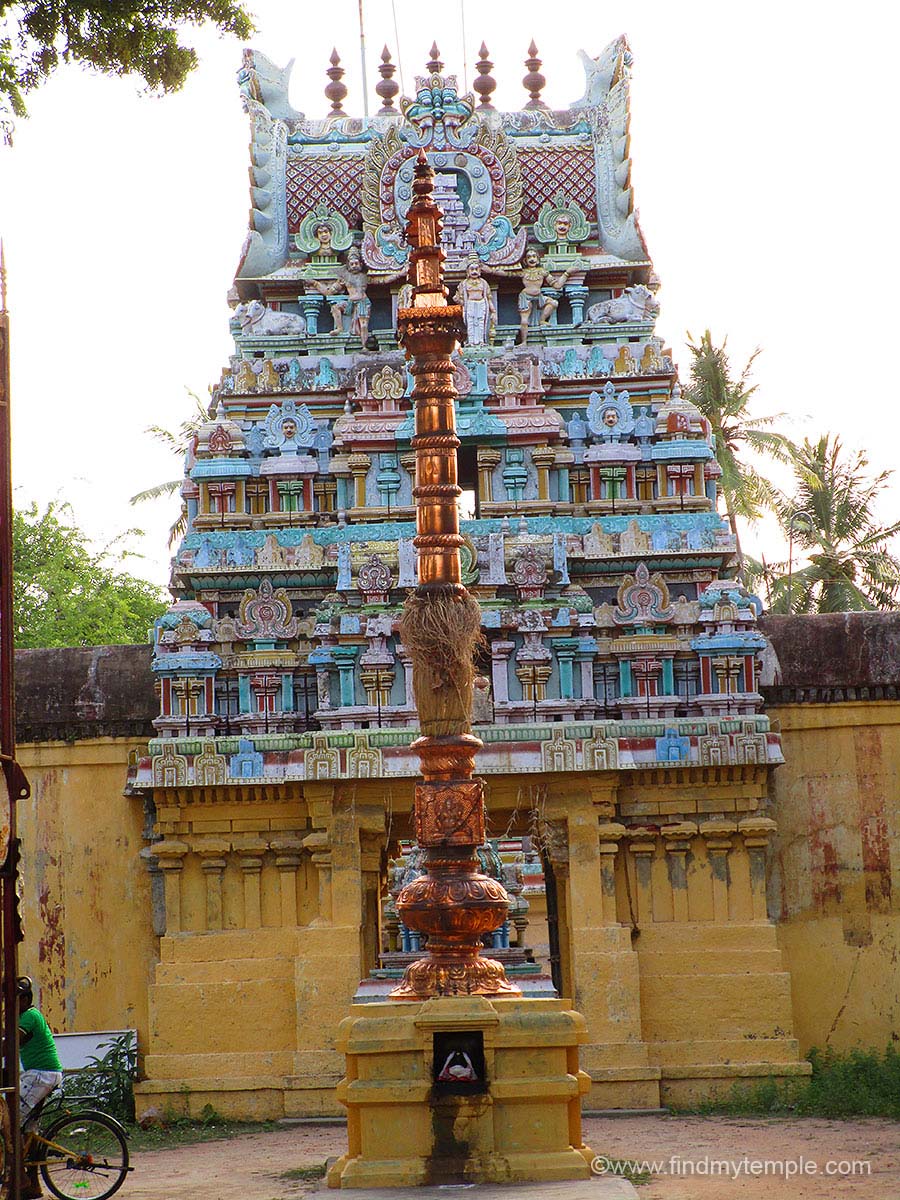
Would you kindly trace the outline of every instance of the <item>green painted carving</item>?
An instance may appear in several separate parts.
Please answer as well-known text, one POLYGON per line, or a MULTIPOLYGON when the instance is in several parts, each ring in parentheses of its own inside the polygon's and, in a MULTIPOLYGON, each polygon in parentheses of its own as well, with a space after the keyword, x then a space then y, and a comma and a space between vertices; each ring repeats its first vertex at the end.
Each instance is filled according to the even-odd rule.
POLYGON ((301 220, 298 231, 294 236, 295 245, 300 250, 312 256, 319 262, 329 261, 335 263, 337 253, 348 250, 353 240, 346 219, 331 208, 326 202, 322 202, 301 220))
POLYGON ((590 226, 580 206, 574 201, 569 201, 564 190, 558 190, 552 201, 546 201, 541 208, 537 220, 534 225, 534 235, 537 240, 545 244, 576 246, 588 238, 590 231, 590 226))

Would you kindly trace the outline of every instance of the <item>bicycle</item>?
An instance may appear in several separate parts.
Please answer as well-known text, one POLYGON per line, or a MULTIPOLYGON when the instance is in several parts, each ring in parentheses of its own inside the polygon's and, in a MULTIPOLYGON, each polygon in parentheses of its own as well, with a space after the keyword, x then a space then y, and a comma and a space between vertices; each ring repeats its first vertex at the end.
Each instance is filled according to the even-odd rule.
POLYGON ((129 1165, 129 1155, 125 1131, 118 1121, 102 1112, 84 1108, 69 1108, 62 1099, 49 1114, 44 1111, 44 1101, 40 1102, 30 1115, 23 1136, 23 1163, 37 1167, 46 1186, 60 1200, 105 1200, 117 1191, 134 1168, 129 1165))

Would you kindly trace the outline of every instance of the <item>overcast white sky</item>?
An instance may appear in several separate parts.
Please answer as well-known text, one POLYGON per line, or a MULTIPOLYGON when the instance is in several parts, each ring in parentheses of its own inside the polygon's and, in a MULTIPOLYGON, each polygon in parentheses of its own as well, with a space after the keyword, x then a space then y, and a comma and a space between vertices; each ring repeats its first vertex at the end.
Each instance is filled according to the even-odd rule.
MULTIPOLYGON (((496 107, 517 108, 527 98, 520 84, 529 39, 536 38, 548 83, 543 96, 554 107, 565 107, 584 91, 577 49, 596 55, 618 33, 627 33, 634 54, 632 143, 633 179, 643 229, 663 284, 659 327, 686 371, 685 330, 727 335, 736 365, 760 345, 758 412, 789 412, 795 437, 831 430, 868 451, 874 467, 895 467, 900 426, 896 403, 898 235, 896 5, 863 1, 852 4, 644 0, 615 6, 580 0, 557 6, 534 0, 466 1, 466 53, 470 86, 476 52, 483 38, 495 63, 496 107)), ((31 119, 20 123, 12 150, 0 150, 0 231, 5 239, 13 326, 14 466, 18 502, 67 497, 91 536, 101 541, 136 523, 147 531, 135 571, 164 583, 168 572, 166 532, 177 502, 129 508, 130 494, 178 473, 178 464, 143 432, 151 422, 174 428, 191 410, 187 387, 204 396, 230 353, 225 299, 246 228, 248 134, 235 83, 241 47, 206 32, 194 36, 202 63, 179 95, 162 100, 141 96, 134 81, 102 78, 67 67, 30 100, 31 119)), ((297 0, 256 0, 256 47, 280 64, 295 56, 292 102, 312 117, 324 115, 327 58, 334 44, 347 67, 347 112, 362 113, 356 0, 314 6, 297 0)), ((407 92, 436 37, 448 70, 463 74, 460 0, 429 7, 420 0, 395 0, 407 92)), ((390 0, 365 0, 370 92, 383 43, 398 57, 390 0)), ((897 519, 897 483, 884 498, 883 518, 897 519)))

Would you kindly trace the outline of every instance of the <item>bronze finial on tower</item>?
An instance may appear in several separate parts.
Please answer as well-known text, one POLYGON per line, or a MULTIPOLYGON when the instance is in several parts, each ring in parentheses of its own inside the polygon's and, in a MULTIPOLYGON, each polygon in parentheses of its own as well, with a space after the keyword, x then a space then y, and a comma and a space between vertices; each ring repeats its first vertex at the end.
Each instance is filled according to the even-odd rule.
POLYGON ((415 793, 415 835, 425 854, 425 873, 405 886, 397 897, 397 911, 406 927, 427 935, 427 956, 411 964, 392 998, 413 1000, 442 995, 517 993, 498 961, 481 957, 481 937, 501 924, 510 902, 502 885, 479 872, 476 849, 485 838, 483 784, 474 775, 474 757, 483 744, 471 732, 475 648, 480 636, 480 607, 461 582, 457 457, 452 354, 465 335, 462 307, 449 304, 442 277, 441 211, 433 199, 434 172, 420 149, 406 231, 413 304, 398 311, 398 333, 414 379, 416 481, 415 492, 419 587, 406 603, 399 631, 413 663, 413 689, 422 735, 414 744, 424 776, 415 793))
POLYGON ((530 99, 525 105, 525 109, 546 109, 547 105, 541 98, 540 94, 546 83, 546 77, 539 72, 543 61, 537 57, 538 50, 533 38, 528 49, 529 57, 524 61, 528 72, 522 81, 525 88, 529 93, 530 99))
POLYGON ((496 88, 496 82, 491 73, 494 65, 488 56, 489 52, 483 41, 479 51, 479 59, 476 64, 478 76, 473 84, 473 89, 480 97, 478 109, 493 111, 493 106, 491 102, 491 96, 496 88))
POLYGON ((347 95, 348 89, 341 81, 345 71, 340 65, 340 58, 335 47, 330 57, 331 66, 326 73, 331 81, 324 89, 326 97, 331 103, 331 111, 328 115, 328 119, 336 119, 347 115, 342 108, 342 102, 347 95))
POLYGON ((443 70, 444 64, 439 58, 440 52, 435 41, 433 43, 430 52, 430 58, 426 63, 426 68, 430 74, 438 74, 443 70))
POLYGON ((382 78, 375 88, 376 94, 382 99, 382 106, 378 113, 383 114, 392 114, 397 112, 393 102, 399 90, 399 84, 392 79, 396 70, 396 66, 392 63, 389 48, 385 44, 381 56, 381 63, 379 71, 382 78))

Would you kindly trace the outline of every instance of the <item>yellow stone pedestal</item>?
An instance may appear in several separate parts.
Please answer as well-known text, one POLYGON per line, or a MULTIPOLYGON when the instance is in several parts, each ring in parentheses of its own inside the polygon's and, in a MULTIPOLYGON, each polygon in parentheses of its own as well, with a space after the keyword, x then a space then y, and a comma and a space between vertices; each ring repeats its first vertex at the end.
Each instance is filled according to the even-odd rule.
POLYGON ((578 1047, 586 1038, 585 1020, 564 1000, 476 996, 356 1005, 340 1026, 338 1046, 346 1055, 346 1077, 338 1087, 338 1098, 348 1109, 348 1152, 335 1163, 328 1175, 328 1186, 346 1188, 409 1186, 449 1182, 513 1183, 589 1179, 592 1152, 582 1144, 580 1106, 591 1080, 578 1068, 578 1047), (460 1033, 483 1037, 485 1087, 479 1094, 446 1095, 435 1081, 435 1038, 460 1033))

